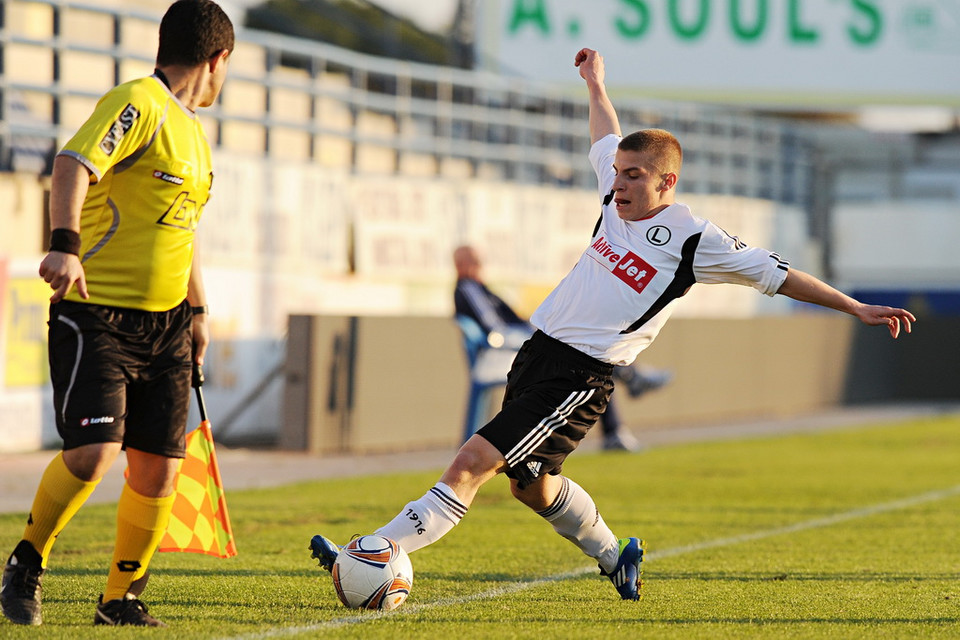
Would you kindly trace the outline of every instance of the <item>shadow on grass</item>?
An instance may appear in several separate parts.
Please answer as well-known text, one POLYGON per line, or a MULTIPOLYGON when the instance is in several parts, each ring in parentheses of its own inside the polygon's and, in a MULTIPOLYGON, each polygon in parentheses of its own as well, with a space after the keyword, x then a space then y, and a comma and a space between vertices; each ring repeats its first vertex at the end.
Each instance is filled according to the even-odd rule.
MULTIPOLYGON (((329 576, 328 573, 315 567, 293 570, 282 570, 270 567, 235 569, 187 568, 173 567, 151 568, 151 573, 156 576, 187 577, 201 577, 206 579, 223 578, 304 577, 329 576)), ((86 568, 50 568, 44 576, 44 581, 73 577, 78 578, 92 577, 105 578, 107 570, 105 565, 86 568)))

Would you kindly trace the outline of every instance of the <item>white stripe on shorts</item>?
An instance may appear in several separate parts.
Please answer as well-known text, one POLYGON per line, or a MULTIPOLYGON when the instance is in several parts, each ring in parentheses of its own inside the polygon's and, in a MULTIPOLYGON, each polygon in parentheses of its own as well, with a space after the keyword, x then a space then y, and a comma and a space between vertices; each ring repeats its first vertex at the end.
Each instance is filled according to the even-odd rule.
POLYGON ((514 466, 531 453, 558 428, 567 424, 567 417, 593 395, 595 388, 583 391, 577 391, 570 394, 553 413, 546 417, 506 454, 505 458, 509 466, 514 466))
POLYGON ((74 386, 83 350, 83 336, 77 324, 73 320, 60 314, 57 319, 71 328, 76 335, 77 343, 76 355, 69 382, 64 394, 62 408, 61 419, 64 424, 66 423, 67 406, 74 386))

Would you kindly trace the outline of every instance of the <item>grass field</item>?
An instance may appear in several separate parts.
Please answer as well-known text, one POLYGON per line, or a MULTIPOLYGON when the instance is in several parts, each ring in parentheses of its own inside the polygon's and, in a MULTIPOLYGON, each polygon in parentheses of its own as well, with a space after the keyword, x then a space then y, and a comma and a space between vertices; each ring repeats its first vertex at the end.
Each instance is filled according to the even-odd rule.
MULTIPOLYGON (((376 528, 434 483, 438 471, 310 483, 269 490, 227 491, 240 556, 226 561, 193 554, 166 553, 157 555, 145 600, 169 630, 92 628, 93 602, 102 589, 113 538, 113 505, 89 505, 58 539, 45 580, 44 626, 25 629, 0 620, 0 638, 174 637, 179 638, 637 638, 958 638, 960 627, 960 417, 943 417, 887 426, 656 448, 640 454, 577 453, 568 460, 564 471, 592 493, 607 522, 620 536, 639 535, 648 541, 644 596, 640 603, 620 601, 594 563, 509 496, 503 477, 484 487, 464 521, 443 540, 412 555, 416 580, 408 603, 392 614, 358 613, 339 606, 328 575, 315 567, 306 546, 312 534, 321 532, 340 542, 376 528)), ((23 514, 0 515, 0 551, 5 557, 22 532, 23 514)))

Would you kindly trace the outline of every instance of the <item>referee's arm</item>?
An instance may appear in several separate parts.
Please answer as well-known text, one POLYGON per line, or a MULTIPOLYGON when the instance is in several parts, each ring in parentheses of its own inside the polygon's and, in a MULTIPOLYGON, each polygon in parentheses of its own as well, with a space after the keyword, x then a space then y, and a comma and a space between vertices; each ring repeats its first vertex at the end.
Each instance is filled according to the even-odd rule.
POLYGON ((81 212, 90 184, 90 171, 78 160, 68 156, 59 155, 55 158, 51 182, 50 207, 51 248, 40 264, 39 273, 54 291, 50 299, 52 303, 59 302, 75 284, 82 299, 89 299, 83 268, 79 258, 79 236, 81 212))

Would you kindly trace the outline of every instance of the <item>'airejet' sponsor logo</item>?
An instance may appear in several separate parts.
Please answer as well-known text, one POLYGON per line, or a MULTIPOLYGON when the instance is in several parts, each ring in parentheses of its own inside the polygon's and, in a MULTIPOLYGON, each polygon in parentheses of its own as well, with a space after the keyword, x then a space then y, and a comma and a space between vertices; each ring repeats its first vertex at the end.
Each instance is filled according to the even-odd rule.
POLYGON ((642 292, 658 271, 637 255, 625 248, 614 245, 606 240, 602 235, 591 246, 588 254, 626 284, 638 292, 642 292))

